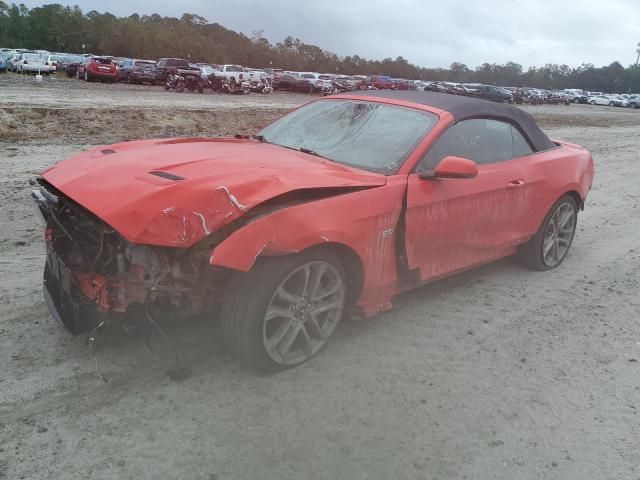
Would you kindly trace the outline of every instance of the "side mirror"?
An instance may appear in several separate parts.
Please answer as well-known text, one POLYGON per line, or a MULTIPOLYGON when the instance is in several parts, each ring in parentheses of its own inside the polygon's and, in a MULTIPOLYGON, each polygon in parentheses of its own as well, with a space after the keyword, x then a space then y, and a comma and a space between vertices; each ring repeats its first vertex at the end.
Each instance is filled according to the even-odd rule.
POLYGON ((476 163, 472 160, 460 157, 448 156, 442 159, 433 172, 426 172, 419 175, 420 178, 427 179, 449 178, 452 179, 468 179, 476 177, 478 173, 478 168, 476 163))

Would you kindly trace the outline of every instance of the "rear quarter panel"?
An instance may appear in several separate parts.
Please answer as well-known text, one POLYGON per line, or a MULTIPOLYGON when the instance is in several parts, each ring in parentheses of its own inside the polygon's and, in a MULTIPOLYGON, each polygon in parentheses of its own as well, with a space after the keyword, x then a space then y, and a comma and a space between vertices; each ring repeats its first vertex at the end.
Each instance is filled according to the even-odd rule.
POLYGON ((532 235, 536 233, 546 215, 554 204, 560 197, 569 192, 576 192, 581 200, 578 206, 582 207, 593 182, 594 174, 594 167, 591 154, 585 149, 577 145, 566 142, 554 141, 560 146, 550 150, 518 159, 523 163, 527 177, 527 183, 534 200, 531 213, 526 220, 527 230, 532 235))

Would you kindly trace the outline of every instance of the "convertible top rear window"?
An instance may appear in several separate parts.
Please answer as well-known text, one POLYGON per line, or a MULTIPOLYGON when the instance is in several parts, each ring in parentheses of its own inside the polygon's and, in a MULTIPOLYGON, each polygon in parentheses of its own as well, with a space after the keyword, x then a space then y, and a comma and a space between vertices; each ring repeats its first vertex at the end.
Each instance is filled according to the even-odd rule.
POLYGON ((294 149, 303 149, 341 164, 388 175, 396 173, 419 142, 436 123, 439 118, 434 114, 421 110, 369 101, 328 99, 308 104, 278 120, 260 132, 266 142, 294 149))

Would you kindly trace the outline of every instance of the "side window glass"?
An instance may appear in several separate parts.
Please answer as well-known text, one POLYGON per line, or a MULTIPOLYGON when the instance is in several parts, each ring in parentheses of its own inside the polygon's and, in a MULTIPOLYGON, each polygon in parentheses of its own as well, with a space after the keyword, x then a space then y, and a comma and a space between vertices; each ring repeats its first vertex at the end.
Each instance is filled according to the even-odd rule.
POLYGON ((517 128, 512 125, 511 124, 511 128, 513 141, 514 157, 519 157, 531 154, 533 153, 533 150, 529 144, 517 128))
MULTIPOLYGON (((463 121, 449 128, 435 143, 429 150, 418 166, 417 171, 421 172, 433 170, 441 160, 447 156, 456 156, 470 159, 479 164, 486 164, 498 162, 514 158, 514 136, 510 123, 488 119, 472 119, 463 121)), ((524 145, 529 147, 525 140, 521 138, 524 145)), ((521 150, 526 148, 520 145, 521 150)))

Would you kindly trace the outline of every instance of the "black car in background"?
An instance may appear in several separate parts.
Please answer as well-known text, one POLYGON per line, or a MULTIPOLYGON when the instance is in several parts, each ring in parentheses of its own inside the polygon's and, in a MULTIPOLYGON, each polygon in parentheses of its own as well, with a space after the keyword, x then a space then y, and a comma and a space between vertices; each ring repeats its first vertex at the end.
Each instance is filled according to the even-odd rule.
POLYGON ((276 83, 275 80, 273 85, 275 89, 279 90, 296 91, 298 83, 299 78, 290 74, 281 74, 278 79, 276 83))
POLYGON ((189 62, 185 59, 177 58, 162 58, 157 61, 155 65, 155 69, 156 81, 166 81, 168 75, 175 72, 179 69, 191 69, 189 62))
POLYGON ((464 85, 474 89, 477 93, 477 97, 496 102, 501 103, 513 103, 513 94, 509 91, 503 88, 489 85, 474 85, 472 86, 464 85))
POLYGON ((153 85, 163 80, 158 78, 155 61, 136 60, 133 66, 131 73, 128 79, 129 83, 149 83, 153 85))
POLYGON ((57 72, 65 72, 68 77, 75 77, 77 73, 77 69, 79 65, 83 62, 85 57, 82 55, 68 55, 70 56, 65 56, 58 62, 57 67, 57 72))

